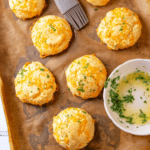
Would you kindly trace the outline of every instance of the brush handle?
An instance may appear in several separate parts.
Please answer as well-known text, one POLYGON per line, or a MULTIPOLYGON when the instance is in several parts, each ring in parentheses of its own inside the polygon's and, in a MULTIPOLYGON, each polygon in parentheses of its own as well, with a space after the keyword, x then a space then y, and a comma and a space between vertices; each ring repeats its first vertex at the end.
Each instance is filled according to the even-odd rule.
POLYGON ((79 4, 79 1, 77 0, 54 0, 58 8, 62 14, 64 14, 69 10, 78 4, 79 4))

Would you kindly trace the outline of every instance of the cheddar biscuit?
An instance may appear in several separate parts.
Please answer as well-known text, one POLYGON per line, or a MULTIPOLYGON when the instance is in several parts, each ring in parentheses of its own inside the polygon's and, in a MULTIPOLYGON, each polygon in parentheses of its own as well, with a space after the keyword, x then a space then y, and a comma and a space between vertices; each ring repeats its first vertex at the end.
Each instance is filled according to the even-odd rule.
POLYGON ((40 57, 44 58, 45 57, 50 55, 54 55, 61 52, 67 48, 71 39, 72 35, 72 31, 70 27, 70 26, 66 20, 56 16, 51 15, 40 18, 37 22, 36 22, 32 30, 31 38, 35 46, 40 53, 40 57))
POLYGON ((29 103, 36 105, 40 105, 40 106, 51 101, 53 101, 53 95, 56 90, 56 86, 55 79, 52 73, 45 67, 39 62, 31 62, 33 63, 27 62, 19 72, 15 79, 15 85, 16 95, 22 102, 29 103))
POLYGON ((76 150, 81 149, 87 145, 92 139, 94 135, 94 129, 95 131, 94 125, 94 121, 92 117, 84 110, 79 108, 75 108, 71 107, 73 108, 68 108, 60 112, 57 116, 53 117, 53 133, 54 137, 59 144, 66 149, 71 150, 76 150))
POLYGON ((85 0, 95 6, 103 6, 107 4, 110 0, 85 0))
POLYGON ((117 8, 107 13, 105 18, 103 19, 102 20, 97 30, 97 33, 103 43, 106 43, 108 48, 114 50, 122 49, 127 48, 134 45, 137 41, 141 34, 141 32, 142 26, 140 21, 138 15, 133 12, 127 8, 117 8))
POLYGON ((73 61, 67 69, 65 73, 66 75, 68 89, 71 91, 74 96, 79 96, 84 99, 93 98, 97 97, 102 89, 104 85, 106 79, 107 73, 105 67, 101 61, 93 54, 94 55, 86 55, 77 59, 73 61))
POLYGON ((20 18, 26 19, 27 18, 31 18, 35 16, 40 16, 40 15, 42 12, 44 8, 45 6, 46 8, 46 4, 45 0, 9 0, 9 3, 10 7, 17 17, 20 18))

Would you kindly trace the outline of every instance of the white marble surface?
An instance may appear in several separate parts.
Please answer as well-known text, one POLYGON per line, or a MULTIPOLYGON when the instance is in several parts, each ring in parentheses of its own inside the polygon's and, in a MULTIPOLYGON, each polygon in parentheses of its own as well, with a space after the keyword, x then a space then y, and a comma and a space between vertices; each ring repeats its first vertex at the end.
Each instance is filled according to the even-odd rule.
POLYGON ((5 117, 2 104, 1 97, 0 99, 0 149, 3 150, 10 150, 8 139, 8 137, 7 126, 5 117))

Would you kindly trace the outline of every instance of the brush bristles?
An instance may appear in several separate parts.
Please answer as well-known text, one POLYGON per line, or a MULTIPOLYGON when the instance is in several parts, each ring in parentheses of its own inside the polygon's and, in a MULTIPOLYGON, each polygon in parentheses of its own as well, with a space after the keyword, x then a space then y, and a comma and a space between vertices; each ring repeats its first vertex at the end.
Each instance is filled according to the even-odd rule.
POLYGON ((78 4, 72 8, 64 14, 64 15, 70 24, 74 26, 76 30, 78 30, 85 26, 89 21, 81 5, 79 4, 78 4))

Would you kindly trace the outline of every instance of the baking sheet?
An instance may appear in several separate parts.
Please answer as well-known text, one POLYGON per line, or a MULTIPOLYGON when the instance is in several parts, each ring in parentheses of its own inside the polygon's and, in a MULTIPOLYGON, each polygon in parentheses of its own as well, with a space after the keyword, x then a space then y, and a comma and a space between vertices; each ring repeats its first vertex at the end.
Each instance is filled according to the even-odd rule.
MULTIPOLYGON (((0 71, 2 79, 3 79, 4 87, 1 86, 4 107, 9 130, 11 149, 18 150, 63 150, 63 148, 57 144, 53 137, 52 128, 51 130, 53 116, 57 115, 62 110, 68 107, 77 107, 85 109, 96 120, 95 129, 95 135, 93 139, 84 150, 150 150, 150 136, 135 136, 124 132, 117 128, 108 117, 104 109, 102 93, 95 99, 85 100, 77 97, 73 97, 70 91, 68 91, 65 75, 65 71, 71 62, 78 57, 89 54, 95 54, 105 65, 109 75, 114 68, 128 60, 136 58, 143 58, 150 59, 150 16, 149 12, 150 4, 150 0, 111 0, 105 7, 95 7, 88 3, 84 0, 80 0, 88 16, 90 23, 80 31, 75 31, 72 27, 73 33, 73 37, 67 50, 59 54, 42 59, 39 57, 39 53, 33 45, 31 38, 31 33, 30 28, 35 20, 36 21, 41 17, 37 17, 23 21, 23 20, 17 18, 10 9, 8 4, 8 0, 0 0, 0 71), (14 79, 17 73, 27 61, 38 61, 44 64, 54 75, 59 88, 59 91, 54 94, 55 101, 51 103, 46 104, 41 107, 23 103, 15 96, 14 79), (100 40, 96 33, 96 31, 101 19, 105 17, 106 13, 117 7, 126 7, 132 10, 138 14, 141 20, 143 28, 142 29, 142 35, 136 44, 130 48, 118 51, 112 51, 107 48, 106 45, 102 45, 100 40), (98 8, 97 12, 94 8, 98 8)), ((48 7, 44 11, 41 16, 50 15, 56 15, 63 18, 63 17, 57 8, 53 0, 47 0, 48 7)))

